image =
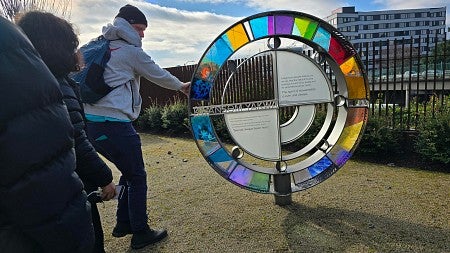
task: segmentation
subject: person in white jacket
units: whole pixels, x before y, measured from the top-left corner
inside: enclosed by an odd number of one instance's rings
[[[121,237],[132,233],[131,246],[134,250],[158,242],[167,236],[167,230],[154,230],[148,225],[147,206],[147,188],[146,173],[142,156],[141,141],[132,124],[132,122],[140,115],[142,100],[139,92],[140,86],[140,77],[144,77],[150,81],[168,89],[179,90],[188,96],[190,83],[183,83],[167,71],[158,66],[142,49],[142,40],[147,24],[146,16],[136,7],[127,4],[120,9],[112,24],[103,27],[103,36],[110,41],[111,56],[106,66],[104,74],[105,83],[114,88],[111,92],[94,104],[84,104],[88,135],[96,150],[113,163],[120,171],[122,175],[118,184],[126,186],[123,196],[119,199],[116,217],[117,221],[112,233],[116,237]]]

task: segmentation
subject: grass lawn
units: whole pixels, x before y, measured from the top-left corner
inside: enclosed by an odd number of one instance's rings
[[[141,134],[144,156],[148,178],[148,202],[149,222],[152,227],[168,229],[169,237],[159,244],[134,251],[130,247],[131,236],[116,239],[110,235],[115,222],[115,200],[99,205],[105,236],[106,252],[228,252],[232,253],[249,252],[419,252],[450,252],[450,174],[399,167],[394,167],[351,160],[333,176],[317,186],[292,195],[292,205],[282,207],[274,204],[274,196],[250,192],[231,184],[214,171],[203,158],[192,140],[145,134]],[[118,182],[119,172],[114,168],[115,177]]]

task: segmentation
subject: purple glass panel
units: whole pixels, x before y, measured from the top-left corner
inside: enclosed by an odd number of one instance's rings
[[[274,33],[274,18],[273,16],[269,16],[268,19],[268,33],[269,35],[273,35]]]
[[[290,16],[275,16],[275,23],[276,29],[275,33],[278,34],[289,34],[289,36],[292,32],[293,25],[294,21],[294,18]]]

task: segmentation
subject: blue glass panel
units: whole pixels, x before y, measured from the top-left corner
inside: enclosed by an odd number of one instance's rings
[[[253,35],[254,38],[257,39],[268,35],[268,17],[266,16],[267,17],[262,17],[251,20],[250,19],[250,24]]]
[[[322,172],[328,168],[332,163],[327,157],[323,157],[323,158],[308,168],[309,174],[310,172],[311,177],[314,177]]]
[[[313,42],[317,43],[319,45],[327,51],[329,50],[330,42],[331,38],[331,34],[323,28],[321,27],[319,27],[314,37]]]
[[[327,155],[338,167],[342,167],[350,158],[351,157],[351,153],[338,145],[337,145],[333,147]]]
[[[192,83],[191,84],[191,91],[190,95],[191,99],[196,100],[208,100],[209,98],[212,85],[210,82],[202,80],[203,79],[194,78]]]
[[[208,51],[205,56],[205,59],[210,61],[216,64],[220,67],[230,56],[233,52],[228,43],[222,37],[216,41],[211,47]]]
[[[208,160],[209,158],[211,162],[215,163],[219,163],[233,160],[233,158],[222,148],[221,148],[215,152],[208,157]]]
[[[209,116],[203,115],[201,116],[196,116],[191,118],[192,131],[196,140],[201,140],[209,142],[216,142],[216,137],[214,133],[213,127],[210,120]]]

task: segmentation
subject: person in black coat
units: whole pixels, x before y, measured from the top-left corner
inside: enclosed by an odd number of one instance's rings
[[[2,104],[0,111],[0,251],[17,253],[40,252],[91,252],[94,242],[94,234],[90,212],[90,206],[83,188],[83,183],[75,172],[76,161],[73,146],[73,128],[57,82],[29,41],[17,27],[0,16],[0,100]]]
[[[68,74],[73,71],[79,70],[78,59],[76,52],[78,45],[78,38],[69,22],[50,13],[33,11],[26,13],[19,19],[18,24],[23,30],[39,53],[46,64],[58,81],[63,95],[63,99],[67,107],[74,130],[75,147],[77,162],[76,171],[85,185],[85,189],[89,193],[102,187],[101,196],[103,200],[108,200],[114,197],[116,193],[111,170],[99,156],[88,139],[85,130],[85,126],[83,105],[80,99],[80,93],[78,84],[68,77]],[[104,252],[104,237],[99,214],[96,204],[92,202],[92,213],[94,228],[96,239],[94,252]]]

